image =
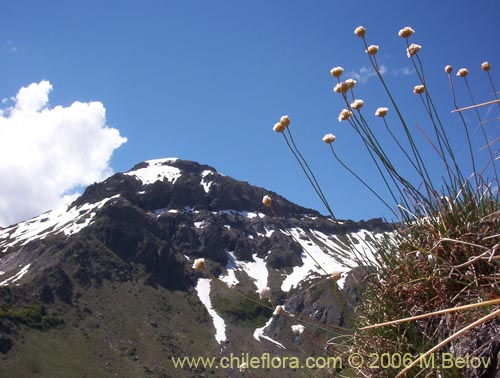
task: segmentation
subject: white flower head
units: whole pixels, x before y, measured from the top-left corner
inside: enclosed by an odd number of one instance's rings
[[[286,127],[288,127],[291,121],[288,115],[285,115],[280,118],[280,123],[284,125]]]
[[[330,144],[332,144],[336,139],[335,135],[334,135],[330,133],[328,134],[326,134],[322,139],[325,143]]]
[[[453,69],[451,65],[447,65],[446,67],[445,65],[445,72],[449,74],[451,73]]]
[[[482,70],[487,72],[488,71],[490,70],[491,66],[489,62],[486,61],[481,64],[481,66]]]
[[[458,70],[456,75],[460,77],[466,77],[468,74],[468,70],[466,68],[462,68]]]
[[[407,49],[407,56],[410,57],[411,57],[418,53],[422,47],[421,45],[416,44],[412,43]]]
[[[367,54],[372,55],[376,55],[379,49],[379,46],[377,45],[371,45],[367,47],[366,52]]]
[[[270,196],[266,195],[264,196],[263,197],[262,202],[266,207],[270,207],[272,204],[272,200]]]
[[[364,101],[360,99],[355,99],[351,104],[351,108],[358,110],[362,108],[364,104]]]
[[[414,93],[417,94],[421,94],[425,92],[425,86],[423,85],[416,85],[413,90]]]
[[[297,335],[300,335],[304,333],[305,327],[301,324],[297,324],[299,325],[292,325],[291,328],[293,333]]]
[[[356,83],[357,83],[356,80],[352,79],[348,79],[345,81],[345,85],[346,85],[348,89],[353,89]]]
[[[342,277],[342,272],[338,271],[331,273],[331,277],[335,283],[336,282],[339,281]]]
[[[337,78],[341,76],[343,72],[344,69],[341,67],[340,66],[332,68],[330,72],[333,77],[337,77]]]
[[[245,372],[248,368],[247,364],[245,363],[247,362],[242,362],[239,367],[239,371],[241,372]]]
[[[276,132],[283,133],[286,128],[287,127],[280,122],[279,122],[274,125],[273,130]]]
[[[347,109],[343,109],[340,113],[338,117],[339,122],[341,122],[345,120],[347,120],[352,116],[352,112]]]
[[[339,82],[341,83],[337,83],[334,88],[333,91],[337,93],[345,93],[347,92],[349,88],[347,86],[344,82]]]
[[[410,27],[408,26],[400,30],[399,31],[398,35],[403,38],[408,38],[416,32]]]
[[[355,34],[359,37],[362,38],[365,36],[366,32],[366,31],[365,27],[361,26],[357,26],[359,27],[355,28],[354,33]]]
[[[205,267],[205,259],[203,258],[198,258],[197,260],[196,258],[193,264],[192,267],[195,271],[202,271]]]
[[[375,116],[381,117],[385,117],[385,116],[388,112],[388,108],[385,107],[381,107],[377,109],[375,113]]]

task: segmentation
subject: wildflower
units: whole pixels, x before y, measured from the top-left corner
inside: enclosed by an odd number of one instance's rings
[[[462,68],[457,71],[457,76],[462,77],[466,77],[468,74],[468,70],[466,68]]]
[[[284,132],[285,128],[286,129],[285,125],[284,125],[280,122],[279,122],[274,125],[273,130],[276,132]]]
[[[423,85],[416,85],[413,90],[414,93],[416,94],[420,94],[424,93],[425,89],[425,86]]]
[[[239,367],[239,371],[241,372],[245,372],[248,368],[247,364],[245,363],[247,362],[242,362]]]
[[[486,61],[481,64],[481,66],[482,70],[487,72],[488,71],[490,70],[491,66],[489,63],[489,62]]]
[[[377,54],[378,50],[379,50],[379,46],[377,45],[371,45],[366,49],[366,53],[370,54],[368,55],[373,55]]]
[[[287,312],[282,305],[277,305],[273,313],[273,316],[277,316],[286,314]]]
[[[403,38],[408,38],[412,35],[413,35],[415,31],[410,27],[406,26],[408,27],[405,27],[399,31],[398,35]]]
[[[450,73],[451,73],[453,68],[451,67],[453,66],[448,65],[446,66],[445,67],[445,72],[449,74]]]
[[[337,78],[341,76],[343,72],[343,68],[339,66],[337,67],[332,68],[330,72],[333,77],[337,77]]]
[[[337,93],[345,93],[349,89],[345,83],[341,82],[342,83],[337,83],[334,88],[333,91]]]
[[[299,324],[300,325],[292,325],[291,328],[293,333],[297,335],[301,335],[304,332],[305,328],[303,325]]]
[[[343,109],[340,113],[338,117],[339,122],[346,120],[347,120],[352,116],[352,112],[346,109]]]
[[[415,44],[411,44],[407,49],[407,56],[410,57],[411,57],[418,53],[422,47],[421,45]]]
[[[379,117],[385,117],[385,116],[388,112],[388,108],[384,107],[381,107],[376,110],[375,115]]]
[[[261,290],[260,289],[259,296],[260,300],[267,299],[271,298],[271,289],[268,287],[266,287]]]
[[[351,108],[358,110],[362,108],[364,104],[364,101],[360,99],[355,99],[351,104]]]
[[[427,259],[430,264],[436,264],[437,262],[437,260],[435,256],[433,255],[429,255],[428,254]]]
[[[417,251],[415,256],[417,256],[415,257],[419,260],[423,260],[424,258],[424,256],[422,252],[418,251]]]
[[[285,115],[280,118],[280,123],[284,125],[286,127],[288,127],[290,123],[291,122],[289,116],[287,115]]]
[[[353,89],[356,83],[356,80],[352,79],[348,79],[344,82],[348,89]]]
[[[334,282],[336,282],[340,280],[342,276],[342,273],[338,271],[332,273],[331,278],[332,278]]]
[[[326,134],[322,139],[325,143],[329,144],[333,143],[336,139],[335,135],[334,135],[330,133],[328,134]]]
[[[362,26],[358,26],[354,31],[354,34],[361,38],[365,38],[364,37],[366,33],[366,29]]]
[[[262,202],[266,207],[270,207],[272,204],[272,200],[270,196],[266,195],[265,195],[262,200]]]
[[[205,267],[205,259],[203,258],[198,258],[197,260],[196,258],[193,264],[192,267],[195,271],[202,271]]]

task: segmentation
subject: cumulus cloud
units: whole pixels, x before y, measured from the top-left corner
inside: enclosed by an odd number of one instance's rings
[[[0,111],[0,200],[0,226],[5,226],[39,214],[71,200],[75,198],[79,187],[104,179],[112,173],[109,163],[113,151],[127,141],[121,137],[119,131],[106,125],[105,108],[101,102],[75,102],[67,107],[59,106],[49,107],[49,95],[53,87],[48,80],[22,87],[13,99],[14,105]]]

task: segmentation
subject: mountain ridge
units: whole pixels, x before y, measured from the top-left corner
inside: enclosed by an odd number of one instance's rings
[[[270,347],[284,353],[277,344],[289,345],[289,330],[264,305],[258,306],[242,300],[241,294],[258,301],[258,291],[269,285],[275,300],[323,323],[349,324],[349,310],[324,300],[321,293],[310,297],[308,288],[322,282],[329,287],[337,285],[317,265],[317,261],[330,273],[339,270],[343,275],[338,287],[348,298],[349,307],[355,305],[358,290],[353,275],[357,270],[348,250],[346,237],[361,250],[381,233],[391,229],[390,225],[376,219],[360,223],[349,221],[336,222],[314,210],[296,205],[277,194],[221,174],[213,167],[179,159],[168,158],[151,160],[137,164],[130,170],[89,186],[79,198],[67,206],[0,230],[0,285],[4,293],[3,307],[12,312],[38,304],[44,307],[45,314],[39,314],[42,331],[24,330],[18,320],[0,315],[5,351],[0,366],[10,372],[19,365],[9,363],[13,355],[28,366],[41,364],[41,374],[30,370],[31,376],[57,375],[56,362],[48,365],[27,357],[29,347],[19,341],[41,333],[57,347],[87,335],[86,353],[95,354],[97,346],[109,339],[118,344],[126,338],[136,346],[135,356],[145,363],[146,368],[125,373],[110,361],[117,360],[124,366],[137,365],[131,356],[105,347],[106,358],[86,359],[65,353],[67,360],[81,366],[91,363],[98,366],[96,373],[88,369],[88,374],[105,376],[111,372],[125,376],[201,376],[193,370],[182,373],[169,367],[166,357],[178,352],[223,355],[241,349],[258,352]],[[142,330],[151,340],[136,334],[127,336],[136,321],[157,325]],[[206,272],[196,273],[190,267],[195,258],[206,258]],[[261,203],[263,195],[271,195],[278,219]],[[162,308],[164,300],[169,303],[169,309],[160,311],[164,317],[160,319],[153,308]],[[132,313],[117,315],[114,303]],[[140,352],[141,348],[155,351],[152,357]],[[228,376],[239,376],[238,369],[232,369]],[[222,334],[221,323],[227,339],[214,337]],[[194,317],[202,327],[192,327]],[[209,376],[219,376],[220,372],[205,372]],[[150,308],[149,313],[142,314],[141,307]],[[153,332],[161,327],[162,338]],[[50,323],[52,317],[64,322]],[[216,323],[214,314],[223,320]],[[65,376],[72,376],[68,369]]]

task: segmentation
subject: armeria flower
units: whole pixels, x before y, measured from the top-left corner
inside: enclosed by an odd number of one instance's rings
[[[268,299],[271,298],[271,293],[272,295],[271,289],[268,287],[266,287],[261,290],[260,289],[259,296],[260,300]]]
[[[247,362],[242,362],[239,367],[239,371],[241,372],[245,372],[248,368],[247,364],[245,363]]]
[[[468,74],[468,70],[466,68],[462,68],[458,70],[456,75],[460,77],[466,77]]]
[[[448,65],[446,66],[445,67],[445,72],[449,74],[451,73],[453,69],[452,66]]]
[[[385,117],[385,116],[388,112],[388,108],[384,107],[381,107],[376,110],[375,115],[379,117]]]
[[[263,197],[262,202],[266,207],[270,207],[272,204],[272,200],[270,196],[266,195],[264,196]]]
[[[280,122],[279,122],[274,125],[273,130],[276,132],[280,132],[280,133],[284,132],[284,131],[286,128],[287,127]]]
[[[411,44],[407,49],[407,56],[410,57],[411,57],[418,53],[422,47],[421,45],[415,44]]]
[[[407,26],[400,30],[399,31],[398,35],[403,38],[408,38],[412,35],[413,35],[415,31],[410,27]]]
[[[490,70],[491,66],[489,63],[489,62],[486,61],[481,64],[481,66],[482,70],[487,72],[488,71]]]
[[[283,306],[279,305],[277,305],[273,313],[273,316],[277,316],[286,314],[289,313],[285,310]]]
[[[285,115],[280,118],[280,123],[284,125],[286,127],[288,127],[291,121],[288,115]]]
[[[351,108],[358,110],[362,108],[364,104],[364,101],[360,99],[355,99],[351,104]]]
[[[336,282],[340,280],[342,276],[342,273],[338,271],[331,273],[331,278],[332,278],[334,282]]]
[[[423,85],[416,85],[413,90],[414,93],[416,94],[420,94],[424,93],[425,89],[425,86]]]
[[[348,89],[353,89],[356,83],[357,83],[356,80],[352,79],[348,79],[344,82]]]
[[[337,78],[341,76],[343,72],[344,69],[341,67],[340,66],[332,68],[330,72],[333,77],[337,77]]]
[[[339,83],[337,83],[334,88],[333,91],[337,93],[346,93],[348,89],[349,89],[345,83],[341,82]]]
[[[193,264],[192,267],[195,271],[202,271],[205,267],[205,259],[203,258],[198,258],[197,260],[196,258]]]
[[[297,324],[299,325],[292,325],[291,328],[293,333],[297,335],[301,335],[304,332],[305,328],[302,324]]]
[[[371,45],[366,49],[366,53],[370,55],[374,55],[377,54],[378,50],[379,50],[379,46],[377,45]]]
[[[334,135],[330,133],[328,134],[326,134],[322,139],[325,143],[329,144],[333,143],[336,139],[335,135]]]
[[[364,37],[366,33],[366,29],[362,26],[357,26],[359,27],[355,28],[354,33],[355,34],[359,37],[362,38]]]
[[[347,109],[343,109],[340,113],[338,117],[339,122],[341,122],[345,120],[347,120],[352,116],[352,112]]]

